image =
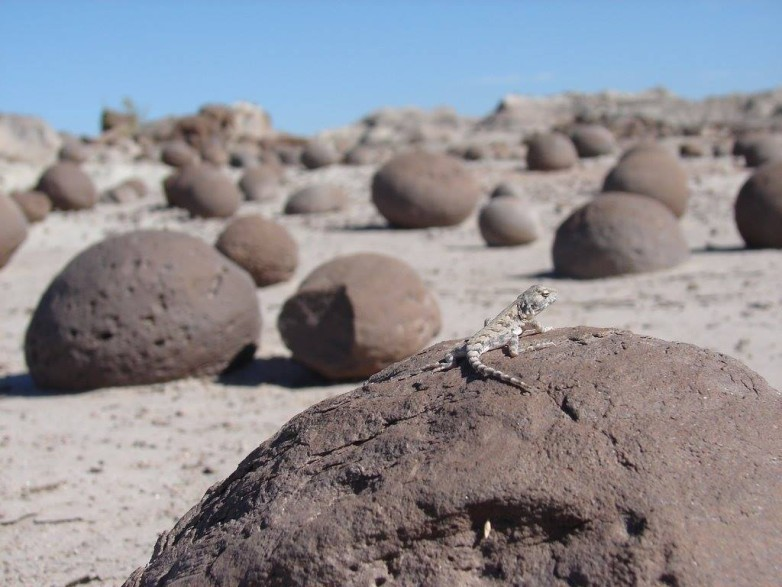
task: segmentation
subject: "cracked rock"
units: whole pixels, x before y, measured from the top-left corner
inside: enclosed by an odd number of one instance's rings
[[[484,354],[484,363],[523,379],[539,389],[532,394],[476,375],[463,365],[446,372],[413,375],[416,369],[441,358],[454,342],[439,344],[374,376],[360,388],[317,404],[294,418],[247,457],[230,477],[210,489],[200,503],[159,539],[149,564],[130,575],[126,587],[162,585],[616,585],[770,585],[778,582],[782,552],[782,436],[776,432],[782,417],[782,398],[762,378],[732,358],[690,345],[605,329],[575,327],[534,336],[557,344],[512,359],[499,350]]]

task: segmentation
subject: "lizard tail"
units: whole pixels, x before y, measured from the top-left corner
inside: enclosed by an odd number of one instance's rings
[[[508,384],[512,385],[530,393],[535,391],[534,387],[515,377],[509,375],[503,372],[483,364],[480,359],[480,353],[476,350],[472,350],[467,352],[467,360],[473,370],[487,378],[493,378]]]

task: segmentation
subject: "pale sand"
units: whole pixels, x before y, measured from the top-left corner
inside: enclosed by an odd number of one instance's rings
[[[56,396],[36,395],[26,375],[21,345],[28,318],[49,281],[78,251],[109,234],[142,227],[163,227],[185,231],[213,242],[225,221],[189,220],[183,212],[164,209],[158,181],[169,171],[161,165],[86,166],[101,188],[137,173],[156,187],[154,195],[133,205],[102,205],[90,212],[52,214],[43,224],[33,226],[28,240],[0,273],[0,498],[0,585],[62,585],[81,579],[92,585],[121,583],[134,568],[147,562],[158,533],[168,528],[199,500],[208,487],[231,473],[241,459],[293,415],[321,399],[352,389],[355,385],[288,387],[265,382],[287,377],[297,384],[312,382],[306,372],[284,361],[258,361],[226,384],[202,380]],[[301,264],[293,281],[258,291],[264,322],[259,357],[265,359],[287,355],[275,326],[279,307],[311,269],[334,256],[363,250],[393,254],[413,265],[438,295],[444,321],[438,340],[467,336],[533,282],[549,283],[560,289],[560,301],[547,310],[540,321],[553,327],[583,325],[619,327],[665,339],[693,343],[737,357],[778,388],[782,388],[782,250],[744,251],[733,221],[732,202],[749,172],[730,158],[684,161],[693,191],[690,210],[681,222],[694,255],[683,265],[664,272],[592,281],[552,279],[550,250],[555,226],[576,206],[589,199],[616,157],[584,162],[575,170],[547,174],[522,172],[510,162],[470,163],[487,191],[500,179],[518,178],[544,224],[545,236],[527,248],[489,249],[482,244],[474,216],[456,228],[409,231],[374,229],[382,222],[369,201],[369,182],[374,169],[339,166],[313,172],[290,172],[290,190],[316,180],[331,180],[348,188],[354,205],[348,213],[309,218],[278,216],[283,202],[244,205],[242,212],[259,211],[278,217],[301,244]],[[5,189],[30,185],[40,170],[20,165],[0,164]]]

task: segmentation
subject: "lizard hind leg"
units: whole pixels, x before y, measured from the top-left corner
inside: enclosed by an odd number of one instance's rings
[[[481,362],[480,357],[480,353],[476,350],[472,350],[467,352],[467,361],[474,371],[486,378],[492,378],[511,385],[530,393],[536,391],[534,387],[515,377],[509,375],[503,372],[488,366]]]

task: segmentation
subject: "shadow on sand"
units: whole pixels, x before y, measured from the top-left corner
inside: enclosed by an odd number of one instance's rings
[[[285,357],[272,357],[268,358],[255,358],[250,362],[220,375],[217,380],[220,384],[253,387],[263,384],[271,384],[293,389],[318,386],[325,386],[333,384],[292,359]]]

